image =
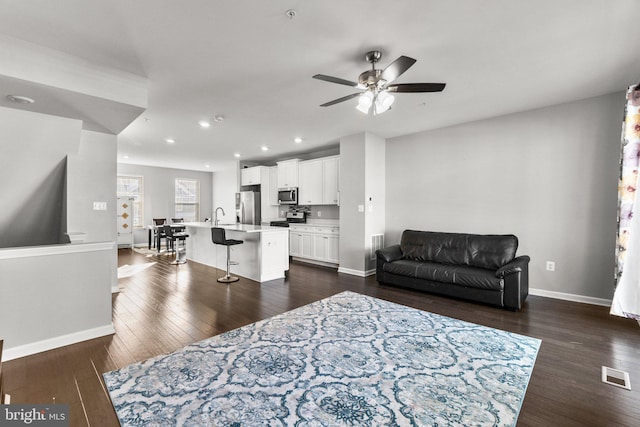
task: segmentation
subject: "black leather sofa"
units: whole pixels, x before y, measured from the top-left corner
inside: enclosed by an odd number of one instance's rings
[[[482,235],[405,230],[399,244],[376,251],[377,258],[376,279],[379,283],[415,289],[500,306],[514,311],[521,309],[528,294],[528,266],[530,259],[527,255],[515,257],[519,239],[513,235]]]

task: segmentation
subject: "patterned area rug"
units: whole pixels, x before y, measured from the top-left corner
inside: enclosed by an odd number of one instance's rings
[[[515,426],[540,344],[539,340],[433,314],[350,292],[342,293],[297,309],[199,342],[174,352],[103,374],[117,414],[123,426],[155,425],[258,426],[375,426],[403,425],[432,426]]]

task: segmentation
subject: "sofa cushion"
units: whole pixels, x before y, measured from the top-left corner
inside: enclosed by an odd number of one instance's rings
[[[481,289],[502,291],[504,283],[502,279],[496,277],[494,271],[479,268],[475,267],[450,265],[424,261],[405,260],[399,260],[384,264],[383,270],[387,273],[408,277],[469,287]]]
[[[404,258],[409,260],[424,261],[430,261],[445,264],[464,265],[496,270],[514,259],[518,244],[517,236],[511,235],[481,235],[404,230],[400,245]]]
[[[447,265],[438,263],[428,262],[419,262],[416,271],[416,278],[454,284],[462,286],[481,289],[502,291],[504,283],[502,279],[496,277],[494,271],[476,267],[466,266]]]

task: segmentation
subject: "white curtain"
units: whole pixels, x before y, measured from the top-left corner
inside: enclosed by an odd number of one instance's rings
[[[624,121],[622,129],[622,139],[621,168],[619,186],[618,227],[616,250],[616,286],[610,314],[635,319],[640,323],[640,199],[636,193],[640,187],[638,170],[640,165],[640,84],[628,87]]]

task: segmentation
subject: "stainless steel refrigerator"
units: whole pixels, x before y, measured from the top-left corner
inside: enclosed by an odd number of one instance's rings
[[[244,191],[236,194],[236,218],[238,223],[243,224],[247,224],[260,225],[261,217],[261,206],[260,193],[258,192]]]

